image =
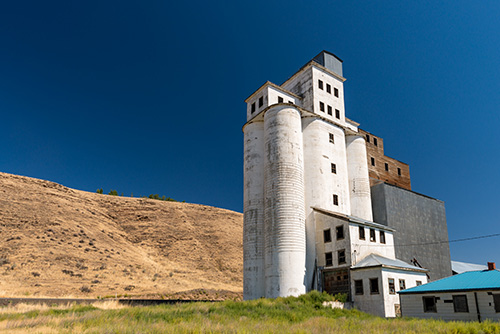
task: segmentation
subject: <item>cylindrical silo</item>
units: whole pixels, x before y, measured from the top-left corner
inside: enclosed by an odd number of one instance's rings
[[[264,255],[264,147],[264,121],[255,121],[245,125],[244,129],[244,215],[243,238],[243,296],[245,300],[254,299],[265,297],[265,278]]]
[[[363,136],[350,134],[346,136],[346,145],[348,169],[351,206],[351,215],[367,220],[372,221],[373,219],[371,203],[370,184],[369,180],[366,143]]]
[[[305,293],[304,277],[305,273],[305,231],[303,149],[300,111],[293,107],[284,105],[278,105],[268,110],[264,117],[265,139],[265,185],[265,255],[266,297],[271,298],[294,295],[295,296]]]

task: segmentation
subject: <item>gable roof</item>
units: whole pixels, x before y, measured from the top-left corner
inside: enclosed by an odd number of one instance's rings
[[[488,267],[485,265],[475,264],[456,261],[451,261],[452,271],[458,274],[459,274],[470,271],[486,270]]]
[[[377,267],[379,266],[388,268],[408,270],[413,271],[426,272],[429,270],[414,266],[398,259],[393,259],[387,258],[383,256],[372,253],[364,258],[355,265],[351,267],[351,270],[373,267]]]
[[[483,270],[481,271],[471,271],[445,278],[425,284],[401,291],[399,293],[404,294],[436,292],[468,291],[487,290],[500,290],[500,270]]]

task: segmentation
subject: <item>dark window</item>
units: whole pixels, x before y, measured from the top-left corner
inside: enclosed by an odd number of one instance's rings
[[[385,232],[383,231],[379,231],[380,237],[380,243],[384,244],[386,243],[385,236]]]
[[[331,85],[330,84],[326,84],[326,89],[327,93],[330,93],[331,95]]]
[[[333,204],[337,206],[338,206],[338,195],[333,195]]]
[[[256,108],[255,102],[253,103],[252,103],[251,107],[251,111],[252,113],[255,112]]]
[[[493,294],[493,298],[495,307],[495,311],[496,313],[500,313],[500,294]]]
[[[293,104],[294,102],[290,100],[289,99],[288,103]]]
[[[339,266],[341,264],[345,264],[346,262],[345,250],[339,250],[338,253],[338,262]]]
[[[377,138],[374,137],[373,140],[374,145],[377,146],[378,145]]]
[[[374,166],[375,166],[375,160],[372,156],[371,158],[371,165]]]
[[[421,297],[423,298],[423,302],[424,312],[437,312],[436,301],[435,297],[433,296],[431,297]]]
[[[399,279],[399,290],[402,291],[400,290],[405,290],[406,288],[405,280],[403,279]]]
[[[327,107],[328,115],[332,115],[332,107],[328,105]]]
[[[385,163],[385,171],[389,171],[389,167],[388,163]]]
[[[356,280],[354,281],[355,287],[355,294],[358,295],[362,295],[364,294],[363,285],[363,281],[361,280]]]
[[[340,110],[336,109],[335,110],[335,117],[338,119],[340,119]]]
[[[320,111],[324,112],[325,110],[325,106],[323,102],[319,102],[320,107]]]
[[[278,97],[278,103],[283,103],[284,101],[285,100],[281,97]]]
[[[333,264],[333,260],[332,253],[330,252],[326,253],[325,254],[325,258],[326,266],[332,266]]]
[[[363,226],[359,226],[359,239],[364,240],[365,240],[365,230]]]
[[[331,172],[335,174],[336,174],[336,164],[332,163],[331,164]]]
[[[370,293],[373,294],[379,294],[378,278],[370,278]]]
[[[331,236],[331,231],[330,229],[326,229],[325,231],[324,229],[324,241],[325,243],[330,242],[332,241]]]
[[[329,139],[330,143],[334,143],[334,134],[330,133],[329,135]]]
[[[398,168],[398,175],[401,176],[401,168]]]
[[[263,106],[263,97],[260,97],[259,100],[259,108]]]
[[[366,138],[367,142],[370,143],[370,137],[367,133]]]
[[[339,92],[338,88],[334,88],[334,95],[335,97],[339,97]]]
[[[319,89],[323,90],[323,81],[322,80],[318,80],[318,85]]]
[[[391,294],[395,294],[395,283],[394,279],[390,278],[388,279],[389,289],[389,293]]]
[[[417,279],[416,284],[416,286],[418,286],[422,285],[422,281],[418,281]]]
[[[454,295],[453,298],[454,312],[460,312],[467,313],[469,312],[467,300],[467,296],[465,295]]]
[[[370,229],[370,241],[372,242],[376,242],[376,238],[375,231],[374,229]]]
[[[344,239],[344,230],[343,225],[341,225],[336,227],[336,239],[338,240],[340,240]]]

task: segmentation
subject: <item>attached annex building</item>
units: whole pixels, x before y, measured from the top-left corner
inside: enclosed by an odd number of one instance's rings
[[[342,60],[324,50],[280,86],[267,82],[247,98],[247,122],[244,126],[244,299],[298,295],[314,289],[323,290],[333,294],[345,292],[359,309],[383,316],[395,316],[400,309],[396,291],[452,274],[448,244],[437,243],[433,246],[415,247],[415,241],[424,238],[429,242],[448,240],[443,202],[411,191],[411,185],[408,165],[384,155],[383,139],[358,128],[359,124],[345,117]]]

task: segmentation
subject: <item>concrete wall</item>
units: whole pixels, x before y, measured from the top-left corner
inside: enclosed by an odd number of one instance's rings
[[[379,184],[371,187],[373,213],[374,221],[395,229],[394,238],[396,258],[409,262],[415,257],[422,267],[429,269],[430,281],[446,277],[452,274],[446,219],[444,202],[407,190],[386,184]]]
[[[317,67],[312,67],[312,81],[314,100],[314,107],[312,110],[316,113],[336,123],[343,125],[345,125],[345,118],[344,97],[343,82],[329,73]],[[325,103],[325,111],[320,111],[319,101]],[[334,97],[334,88],[339,89],[339,97]],[[340,118],[336,118],[335,113],[335,109],[340,110]],[[323,81],[323,89],[319,89],[318,80]],[[332,115],[329,115],[327,106],[332,106]],[[331,86],[331,92],[327,93],[327,84]]]
[[[298,72],[288,80],[281,86],[285,89],[301,97],[302,99],[302,107],[308,110],[313,111],[313,89],[312,74],[312,70],[310,66],[307,66]]]
[[[437,318],[445,320],[477,321],[478,317],[475,299],[474,292],[456,292],[452,293],[437,293],[415,294],[400,294],[402,313],[403,316],[423,318]],[[500,321],[500,313],[496,313],[493,295],[489,295],[488,292],[498,294],[500,294],[500,291],[477,291],[477,296],[480,316],[482,320],[490,319],[496,321]],[[465,295],[467,296],[467,300],[469,312],[454,312],[453,295]],[[436,302],[437,312],[424,312],[422,296],[433,297],[440,297]]]
[[[381,230],[379,229],[358,224],[350,223],[349,226],[349,232],[351,244],[351,249],[352,265],[354,265],[370,254],[377,254],[391,259],[395,259],[394,242],[394,237],[392,232],[388,231],[384,231],[386,242],[385,244],[380,242],[380,234]],[[370,229],[375,229],[376,238],[375,242],[370,241]],[[365,230],[365,239],[359,239],[359,230],[360,226]]]

